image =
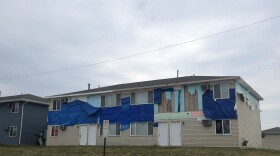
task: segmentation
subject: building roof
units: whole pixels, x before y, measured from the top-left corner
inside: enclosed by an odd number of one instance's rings
[[[270,129],[264,130],[263,129],[262,133],[267,134],[280,134],[280,127],[275,127]]]
[[[0,103],[12,102],[21,101],[28,101],[40,104],[44,104],[48,105],[48,100],[34,95],[28,94],[24,94],[20,95],[16,95],[12,96],[0,97]]]
[[[89,90],[85,90],[63,94],[56,95],[45,97],[48,98],[55,98],[71,96],[87,95],[92,94],[109,93],[107,92],[121,91],[137,89],[152,88],[162,87],[178,85],[184,84],[188,84],[203,83],[227,80],[235,80],[239,79],[240,81],[244,82],[243,85],[247,88],[249,87],[250,89],[253,93],[258,99],[262,100],[262,97],[255,91],[242,79],[238,76],[186,76],[184,77],[172,78],[155,80],[138,82],[130,83],[120,84],[109,86],[91,89]]]

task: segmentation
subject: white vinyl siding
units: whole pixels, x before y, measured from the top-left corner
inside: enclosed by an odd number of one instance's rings
[[[213,91],[214,89],[213,98],[216,99],[224,99],[229,98],[229,85],[227,84],[215,84],[214,87]]]

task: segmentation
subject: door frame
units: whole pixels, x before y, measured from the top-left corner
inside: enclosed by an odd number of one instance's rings
[[[168,120],[166,121],[157,121],[158,124],[163,123],[167,123],[168,131],[168,145],[166,146],[172,146],[171,143],[171,138],[172,140],[171,135],[171,126],[172,122],[180,122],[180,146],[184,145],[183,144],[182,137],[182,125],[184,124],[181,124],[185,121],[179,120]],[[158,129],[158,133],[157,142],[158,146],[160,146],[159,143],[159,127]]]

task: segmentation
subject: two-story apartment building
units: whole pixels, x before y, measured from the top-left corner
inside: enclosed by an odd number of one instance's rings
[[[51,113],[59,112],[63,105],[67,106],[67,103],[61,104],[64,100],[70,102],[76,100],[83,101],[89,104],[94,108],[100,108],[93,114],[88,114],[88,118],[94,118],[98,117],[98,121],[84,124],[79,123],[70,125],[64,130],[61,130],[57,124],[49,122],[47,145],[103,145],[102,126],[103,120],[110,120],[109,133],[107,141],[107,145],[148,145],[171,146],[188,146],[241,147],[244,140],[248,140],[248,147],[253,147],[258,148],[262,147],[261,138],[261,130],[259,101],[264,99],[239,76],[187,76],[182,77],[122,84],[57,95],[48,97],[50,100],[50,106],[49,108]]]
[[[4,97],[0,97],[0,144],[38,144],[38,139],[41,135],[43,137],[47,124],[48,106],[49,102],[45,99],[40,97],[28,94],[24,94],[22,95],[8,96]]]

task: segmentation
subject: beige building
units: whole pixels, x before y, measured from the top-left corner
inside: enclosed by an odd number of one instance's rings
[[[263,147],[263,148],[268,149],[280,150],[280,127],[276,127],[274,128],[273,128],[262,131],[263,136],[264,135],[262,139]]]
[[[48,132],[47,145],[51,146],[60,145],[103,145],[103,128],[102,123],[103,119],[111,122],[108,130],[107,145],[140,145],[147,146],[151,145],[168,146],[193,146],[216,147],[241,147],[244,140],[248,141],[247,147],[258,148],[262,148],[259,101],[264,99],[240,77],[236,76],[189,76],[184,77],[148,81],[116,85],[86,90],[47,97],[50,101],[49,111],[60,111],[61,107],[60,105],[61,101],[69,101],[80,100],[86,102],[95,107],[100,108],[100,119],[96,124],[76,125],[67,126],[64,130],[58,128],[63,125],[48,125]],[[133,108],[139,107],[139,112],[132,114],[128,111],[123,112],[124,105],[122,99],[129,99],[129,111]],[[152,114],[145,113],[143,107],[151,109]],[[103,113],[104,109],[108,112]],[[136,118],[135,114],[139,115]],[[117,112],[122,111],[122,113]]]

